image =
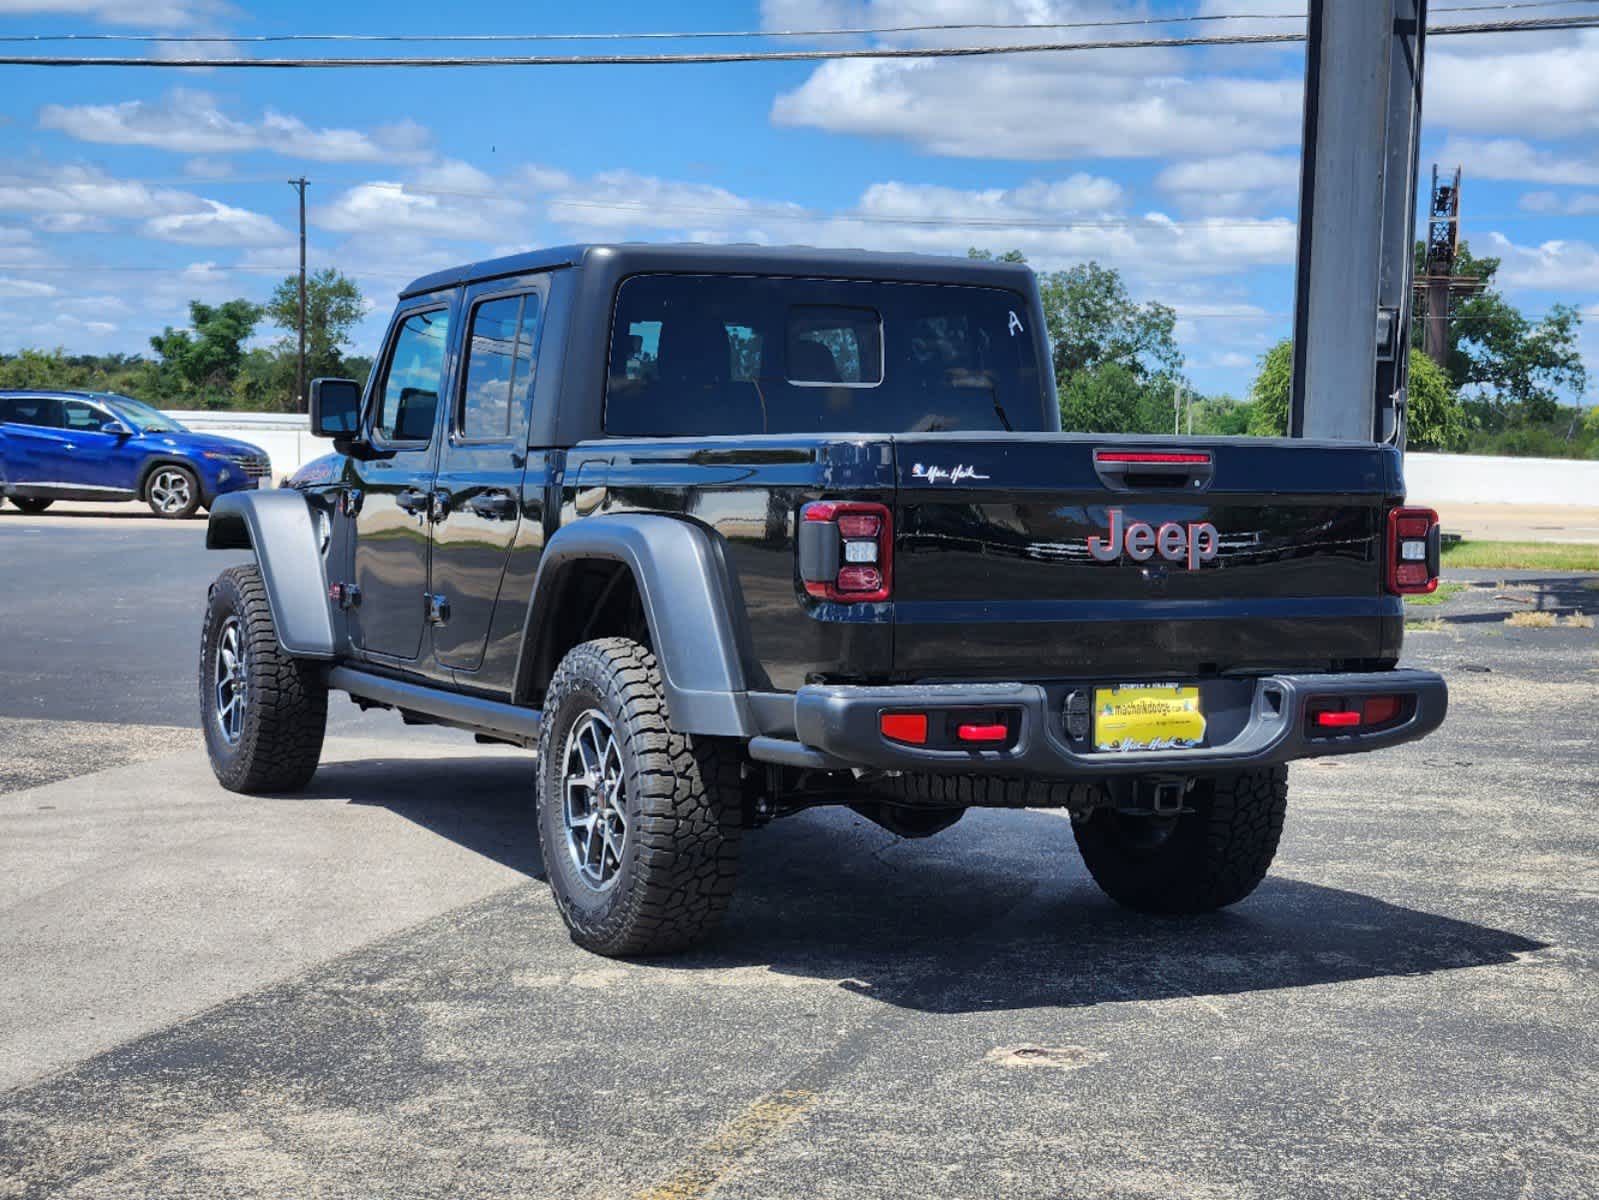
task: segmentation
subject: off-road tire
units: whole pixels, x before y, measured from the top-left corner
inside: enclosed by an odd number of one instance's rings
[[[546,872],[554,900],[576,944],[610,957],[651,956],[679,951],[705,938],[719,922],[733,895],[742,818],[742,753],[736,743],[678,733],[671,726],[657,661],[651,650],[629,638],[613,637],[582,643],[559,663],[546,694],[539,748],[537,815]],[[569,845],[565,814],[567,737],[573,725],[591,708],[608,720],[619,745],[627,822],[614,881],[601,891],[584,880]]]
[[[319,664],[285,654],[278,640],[259,568],[253,564],[233,567],[221,573],[211,586],[203,630],[198,676],[201,721],[211,765],[219,782],[230,791],[246,793],[290,793],[304,789],[318,767],[325,732],[328,693]],[[230,619],[236,618],[245,652],[245,697],[242,729],[237,742],[229,743],[219,720],[216,697],[217,643]]]
[[[1205,913],[1236,903],[1249,895],[1267,874],[1282,832],[1287,799],[1287,767],[1283,766],[1199,780],[1185,798],[1186,811],[1174,818],[1122,815],[1113,808],[1099,808],[1085,821],[1074,823],[1074,833],[1088,870],[1103,891],[1120,904],[1141,912],[1171,914]]]
[[[55,502],[53,498],[31,497],[10,497],[11,501],[21,511],[30,515],[38,515],[50,508]]]

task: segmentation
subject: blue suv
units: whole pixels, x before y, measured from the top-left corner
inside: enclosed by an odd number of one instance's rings
[[[42,512],[56,500],[144,500],[159,518],[186,518],[224,493],[256,488],[270,478],[270,461],[264,450],[245,442],[191,431],[150,405],[117,394],[55,391],[0,391],[0,494],[29,514]]]

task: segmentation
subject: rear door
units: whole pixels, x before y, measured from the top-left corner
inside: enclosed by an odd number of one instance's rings
[[[0,398],[0,455],[3,459],[5,481],[9,487],[65,482],[59,476],[64,469],[66,435],[62,429],[61,402],[57,397],[14,396]]]
[[[465,298],[462,360],[434,484],[435,504],[429,591],[443,598],[448,616],[434,631],[434,651],[441,666],[468,672],[480,669],[508,559],[522,518],[522,484],[528,461],[528,434],[538,346],[547,291],[544,279],[523,279],[510,287],[503,281],[470,289]]]
[[[1400,600],[1384,594],[1381,567],[1386,503],[1400,492],[1396,452],[1372,445],[1247,440],[1173,444],[1079,435],[991,436],[896,436],[897,497],[894,564],[895,674],[903,678],[1043,679],[1058,678],[1166,679],[1238,671],[1317,669],[1381,659],[1398,648]]]

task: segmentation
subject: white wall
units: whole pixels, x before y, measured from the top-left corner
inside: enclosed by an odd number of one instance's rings
[[[1408,453],[1404,467],[1408,499],[1418,504],[1473,503],[1599,506],[1599,461]]]
[[[1477,503],[1599,506],[1599,461],[1543,459],[1411,453],[1406,456],[1405,473],[1409,499],[1416,504]],[[274,479],[281,480],[304,463],[331,451],[331,442],[310,435],[305,414],[238,413],[201,411],[173,411],[171,415],[192,429],[236,438],[260,446],[271,458]]]
[[[256,445],[267,453],[271,461],[272,477],[275,483],[292,474],[301,465],[332,450],[332,442],[311,436],[308,427],[308,417],[303,414],[248,413],[200,410],[196,411],[168,410],[168,414],[192,430],[236,439]]]

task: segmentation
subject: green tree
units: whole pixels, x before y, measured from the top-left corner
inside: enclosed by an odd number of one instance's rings
[[[1413,348],[1410,353],[1407,411],[1407,445],[1413,448],[1452,451],[1464,450],[1469,434],[1469,423],[1456,391],[1446,373],[1421,351]]]
[[[1059,399],[1063,428],[1076,432],[1109,433],[1142,430],[1145,424],[1145,385],[1125,364],[1110,362],[1092,370],[1079,371],[1061,383]]]
[[[341,375],[343,367],[343,349],[351,341],[354,328],[366,311],[365,300],[355,282],[334,268],[327,268],[307,276],[306,336],[307,379]],[[289,276],[276,287],[266,307],[266,314],[272,323],[288,335],[276,345],[279,351],[297,359],[297,333],[299,322],[298,276]]]
[[[1259,372],[1251,387],[1251,407],[1247,433],[1256,436],[1287,436],[1288,420],[1293,368],[1293,351],[1291,339],[1283,339],[1261,357]]]
[[[1455,275],[1477,277],[1483,286],[1472,295],[1455,298],[1451,303],[1446,364],[1451,383],[1456,390],[1476,385],[1492,391],[1500,404],[1516,404],[1520,418],[1537,424],[1557,419],[1561,392],[1580,398],[1586,388],[1586,371],[1577,343],[1582,314],[1572,306],[1555,304],[1535,325],[1493,287],[1502,260],[1492,257],[1475,257],[1464,242],[1457,252]],[[1418,341],[1427,319],[1428,305],[1424,295],[1418,303],[1414,327]],[[1417,272],[1424,268],[1425,244],[1417,242]]]
[[[1184,359],[1175,338],[1176,311],[1156,302],[1134,303],[1118,271],[1092,261],[1040,277],[1040,286],[1057,380],[1066,381],[1078,372],[1092,370],[1109,363],[1119,363],[1141,381],[1178,375]]]
[[[1248,401],[1240,400],[1229,394],[1196,399],[1192,406],[1194,434],[1205,436],[1235,436],[1247,434],[1253,406]]]
[[[175,378],[182,391],[199,397],[230,391],[244,357],[243,343],[251,337],[263,313],[260,307],[246,300],[235,299],[213,307],[197,300],[189,302],[191,329],[164,328],[163,333],[150,338],[150,346],[161,356],[163,369]]]
[[[1411,349],[1408,391],[1407,445],[1420,449],[1458,450],[1464,448],[1471,424],[1447,375],[1419,350]],[[1293,364],[1293,341],[1283,339],[1262,356],[1259,372],[1252,386],[1248,433],[1257,436],[1283,436],[1287,435]]]

